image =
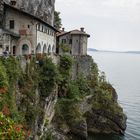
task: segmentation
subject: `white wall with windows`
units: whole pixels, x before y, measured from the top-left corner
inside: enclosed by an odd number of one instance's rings
[[[15,34],[19,35],[19,38],[14,39],[16,40],[11,39],[9,42],[12,44],[9,44],[9,51],[14,55],[18,55],[33,54],[40,53],[51,54],[56,53],[56,33],[55,29],[42,21],[35,18],[27,14],[25,14],[19,11],[20,10],[15,10],[11,8],[7,8],[9,9],[6,9],[4,20],[4,28]],[[7,46],[6,48],[8,48]],[[0,50],[1,52],[1,48]]]
[[[56,51],[56,40],[55,31],[52,29],[42,24],[38,24],[37,27],[37,44],[36,53],[47,53],[45,54],[55,53]]]

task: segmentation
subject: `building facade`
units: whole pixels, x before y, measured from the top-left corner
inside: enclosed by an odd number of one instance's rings
[[[65,32],[63,28],[62,32],[57,35],[57,43],[58,41],[57,46],[58,46],[57,50],[59,54],[68,53],[75,56],[78,55],[87,55],[87,50],[88,38],[91,36],[85,32],[84,29],[84,28],[79,29],[81,30],[74,30],[67,32]]]
[[[21,10],[16,8],[14,3],[10,5],[4,3],[4,7],[3,18],[1,27],[0,32],[0,54],[3,52],[7,51],[8,52],[12,55],[17,55],[34,54],[38,53],[43,54],[43,53],[47,54],[51,54],[56,53],[56,34],[57,30],[52,26],[47,23],[41,19]]]

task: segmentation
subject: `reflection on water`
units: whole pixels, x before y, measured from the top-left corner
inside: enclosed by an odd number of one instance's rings
[[[126,133],[124,137],[120,137],[115,135],[97,135],[91,136],[90,135],[89,140],[140,140],[140,56],[139,54],[111,53],[95,52],[90,53],[90,56],[91,54],[98,65],[100,70],[105,72],[107,77],[107,79],[115,88],[118,94],[119,100],[118,100],[120,104],[123,108],[128,118],[127,123],[127,128]]]

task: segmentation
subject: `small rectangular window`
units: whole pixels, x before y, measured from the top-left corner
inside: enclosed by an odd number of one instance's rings
[[[30,25],[28,25],[28,29],[30,29]]]
[[[3,47],[4,46],[0,44],[0,48],[2,49]]]
[[[42,33],[44,30],[44,28],[42,24]]]
[[[62,43],[66,44],[64,43],[66,43],[66,39],[62,39]]]
[[[72,44],[72,39],[70,39],[69,42],[69,44]]]
[[[9,46],[7,44],[6,49],[6,51],[9,51]]]
[[[38,31],[40,31],[40,24],[38,24]]]
[[[10,21],[9,25],[10,23],[10,29],[14,29],[15,24],[14,21],[15,20],[10,20],[9,23]]]

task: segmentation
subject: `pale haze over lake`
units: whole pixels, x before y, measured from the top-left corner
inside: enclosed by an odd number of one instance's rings
[[[128,118],[127,123],[127,128],[126,133],[124,137],[110,136],[101,136],[93,137],[89,140],[140,140],[140,54],[134,54],[116,53],[112,53],[94,52],[89,52],[90,55],[92,55],[95,61],[98,65],[100,70],[105,72],[107,77],[107,79],[115,88],[118,94],[119,100],[119,102],[124,109],[125,114],[126,113]]]

